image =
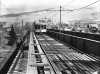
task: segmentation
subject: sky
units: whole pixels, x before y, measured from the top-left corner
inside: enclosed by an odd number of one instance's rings
[[[0,13],[1,15],[11,13],[13,13],[27,11],[33,11],[43,9],[52,8],[59,9],[60,4],[63,8],[64,9],[77,9],[83,7],[96,1],[98,0],[1,0],[1,7],[0,9],[1,13]],[[70,13],[66,12],[65,13],[64,11],[62,15],[67,17],[62,17],[65,19],[70,20],[79,19],[77,18],[82,19],[90,18],[91,18],[91,15],[89,14],[94,13],[100,12],[100,6],[99,8],[100,2],[99,2],[95,4],[90,6],[89,8],[91,9],[84,9],[79,11],[75,11]],[[87,15],[89,16],[85,16],[83,15]],[[60,14],[58,13],[57,13],[58,15]],[[60,16],[56,17],[59,18],[59,17]],[[83,18],[83,17],[83,16],[85,17]]]
[[[51,8],[49,7],[53,8],[51,7],[56,8],[58,8],[61,4],[62,6],[63,7],[67,9],[70,9],[79,8],[89,4],[96,1],[97,0],[1,0],[1,6],[3,11],[4,9],[7,10],[8,8],[8,11],[21,11],[25,10],[25,11],[33,9],[32,10],[42,9],[47,8]]]

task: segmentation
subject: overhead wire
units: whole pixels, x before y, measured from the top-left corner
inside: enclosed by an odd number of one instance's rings
[[[80,8],[77,8],[77,9],[71,9],[70,12],[67,12],[67,13],[72,13],[71,16],[78,15],[80,14],[80,12],[77,12],[75,13],[75,11],[79,11],[83,9],[85,9],[88,8],[90,6],[94,5],[95,4],[99,2],[100,2],[100,0],[98,0],[83,7]],[[66,9],[64,8],[65,11]],[[73,14],[72,12],[74,12]],[[75,14],[78,13],[78,14]],[[65,14],[65,15],[67,15]]]
[[[27,12],[17,13],[11,14],[1,15],[0,17],[13,17],[17,16],[30,14],[35,13],[47,11],[60,11],[58,10],[51,10],[56,8],[47,8],[49,9],[45,9],[33,11]],[[70,11],[71,12],[76,10],[80,10],[88,7],[98,2],[100,2],[100,0],[98,0],[90,4],[80,8],[75,9],[71,9],[61,10],[64,11]]]
[[[78,10],[78,11],[82,9],[86,8],[99,2],[100,2],[100,0],[98,0],[85,6],[80,8],[74,9],[65,9],[65,8],[61,11],[69,11],[66,13],[69,13],[73,11]],[[58,10],[48,10],[50,9],[46,10],[47,11],[60,11]]]
[[[27,12],[17,13],[10,14],[2,15],[0,17],[10,17],[11,16],[12,17],[24,15],[35,13],[47,11],[55,8],[48,8],[46,9],[39,10]]]
[[[78,10],[80,10],[86,8],[99,2],[100,2],[100,0],[98,0],[94,2],[87,5],[80,8],[75,9],[71,9],[71,11]]]

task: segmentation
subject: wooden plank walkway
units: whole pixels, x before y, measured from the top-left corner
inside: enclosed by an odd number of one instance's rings
[[[30,34],[29,50],[28,51],[28,57],[27,70],[26,74],[38,74],[37,66],[38,67],[44,67],[44,73],[47,74],[54,74],[54,73],[49,63],[48,62],[48,61],[44,53],[41,48],[37,39],[36,38],[36,37],[32,31]],[[36,55],[38,55],[42,58],[41,59],[42,62],[37,61]],[[34,46],[36,46],[38,51],[40,51],[38,53],[34,52],[36,51]]]
[[[36,64],[36,60],[35,55],[31,55],[35,53],[34,49],[33,40],[32,33],[30,33],[30,41],[29,45],[28,58],[27,69],[27,73],[25,74],[38,74],[37,71],[37,70],[36,66],[32,66],[34,65],[35,62]]]

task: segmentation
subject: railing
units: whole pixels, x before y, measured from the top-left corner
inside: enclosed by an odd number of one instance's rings
[[[59,32],[66,34],[72,35],[80,37],[86,38],[94,40],[100,41],[100,34],[87,33],[80,32],[68,31],[61,31],[52,29],[48,29],[48,31],[52,31]]]
[[[100,56],[100,41],[95,39],[95,37],[96,36],[93,37],[94,39],[90,38],[86,38],[85,35],[83,38],[82,35],[79,36],[77,35],[78,36],[74,35],[74,31],[72,36],[72,34],[68,34],[63,32],[59,32],[59,30],[49,30],[48,29],[47,34],[55,38],[68,44],[80,50],[81,51],[85,52],[85,53],[97,56]],[[91,34],[86,34],[90,36],[89,37],[93,35]],[[99,34],[98,37],[99,39]],[[81,32],[81,34],[82,34],[82,33]]]

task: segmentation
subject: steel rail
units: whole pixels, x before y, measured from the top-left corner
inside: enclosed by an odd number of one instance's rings
[[[34,33],[34,35],[36,38],[40,46],[46,57],[49,63],[53,70],[55,74],[57,74],[56,70],[55,69],[52,64],[51,60],[49,59],[47,53],[46,55],[46,51],[42,48],[41,44],[38,39],[36,35]]]
[[[8,74],[12,74],[14,70],[15,66],[16,68],[17,62],[18,62],[20,57],[21,57],[21,53],[22,51],[20,49],[16,56],[14,60],[7,73]]]
[[[75,73],[72,68],[70,68],[71,67],[67,65],[69,64],[67,64],[62,60],[60,58],[60,61],[64,63],[66,66],[67,67],[69,68],[69,70],[73,73],[71,74],[75,74]],[[49,41],[45,39],[47,38],[43,37],[45,40],[46,45],[48,42]],[[47,45],[49,49],[53,49],[51,47]],[[62,54],[61,51],[60,54]],[[58,50],[58,52],[59,52],[59,51]]]
[[[75,66],[77,67],[79,67],[79,69],[78,70],[84,67],[84,65],[80,63],[80,64],[75,64],[75,63],[69,60],[70,62],[74,63]],[[87,64],[87,66],[91,67],[91,69],[94,69],[95,71],[96,68],[94,64],[90,62],[91,65],[89,65]],[[81,70],[81,72],[87,71],[86,72],[90,72],[88,70]],[[79,58],[76,58],[80,60]],[[63,54],[68,59],[67,57]],[[50,49],[50,46],[49,46]],[[79,66],[81,66],[79,67]],[[82,67],[80,68],[80,67]],[[47,40],[46,40],[47,41]],[[88,57],[89,57],[89,56]],[[73,57],[74,58],[74,57]],[[79,62],[78,62],[79,63]],[[92,66],[91,66],[92,65]],[[85,74],[86,74],[86,73]]]

